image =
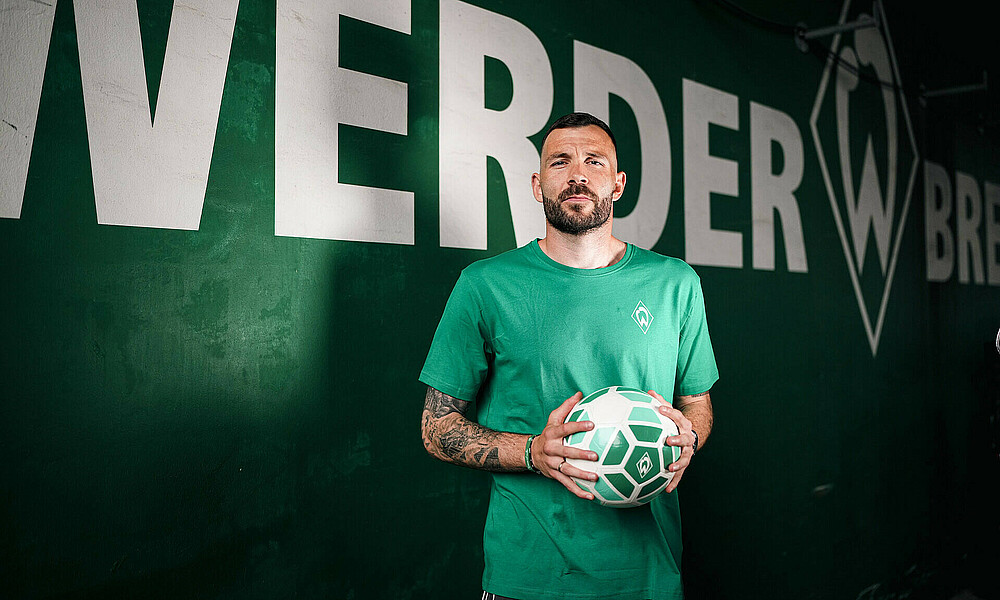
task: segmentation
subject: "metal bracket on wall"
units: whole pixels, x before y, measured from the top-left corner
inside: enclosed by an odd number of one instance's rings
[[[923,85],[920,86],[920,94],[919,98],[921,106],[926,107],[928,98],[932,98],[973,92],[984,91],[988,91],[988,81],[987,72],[983,70],[982,81],[979,83],[955,86],[927,91]]]
[[[878,0],[873,3],[872,12],[874,16],[863,15],[856,20],[846,23],[812,29],[803,23],[797,23],[794,34],[794,40],[798,49],[804,53],[809,52],[809,41],[830,35],[867,28],[880,28],[881,24],[880,16],[881,12]]]

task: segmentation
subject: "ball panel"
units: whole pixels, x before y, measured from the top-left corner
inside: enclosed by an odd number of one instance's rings
[[[653,479],[661,472],[660,463],[661,454],[657,448],[645,446],[637,446],[633,450],[625,467],[625,471],[638,483],[643,484]]]
[[[589,445],[590,450],[598,454],[599,457],[603,455],[606,448],[618,429],[614,427],[602,427],[594,430],[592,438]]]
[[[584,420],[590,420],[600,425],[607,424],[616,424],[621,422],[626,419],[629,409],[629,404],[611,393],[609,393],[588,405],[587,410],[590,416]]]
[[[623,474],[619,473],[610,473],[605,476],[611,486],[621,493],[622,496],[626,498],[630,498],[636,486]]]
[[[582,399],[577,405],[578,406],[592,402],[595,399],[601,396],[609,390],[613,389],[609,387],[593,392]]]
[[[630,445],[622,431],[617,431],[616,437],[609,450],[602,464],[612,466],[621,464],[628,452]]]
[[[658,477],[641,488],[637,496],[636,500],[642,502],[646,501],[654,496],[667,486],[673,477],[673,473],[668,473]]]
[[[616,386],[615,389],[618,393],[636,393],[645,396],[649,397],[645,392],[636,388],[627,387],[623,386]]]
[[[636,425],[630,424],[629,428],[638,441],[643,442],[656,442],[659,438],[662,431],[662,427],[657,427],[642,425]]]
[[[618,393],[624,397],[631,401],[649,404],[654,402],[654,398],[642,391],[628,388],[619,388]]]
[[[611,488],[603,477],[597,480],[594,484],[594,491],[596,495],[608,502],[620,502],[624,500],[624,498]]]
[[[633,407],[629,415],[629,421],[639,421],[653,423],[658,425],[661,424],[661,415],[651,408],[641,407]]]

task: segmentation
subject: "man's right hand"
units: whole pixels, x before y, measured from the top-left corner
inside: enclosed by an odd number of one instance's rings
[[[573,477],[594,481],[598,478],[596,474],[576,468],[566,462],[567,458],[595,461],[600,457],[594,452],[563,445],[563,438],[578,432],[591,430],[594,426],[593,421],[584,421],[563,423],[573,408],[583,397],[582,392],[577,392],[549,414],[547,424],[541,433],[534,439],[531,449],[531,457],[533,464],[544,476],[557,480],[576,496],[592,501],[595,496],[581,489],[571,478]]]

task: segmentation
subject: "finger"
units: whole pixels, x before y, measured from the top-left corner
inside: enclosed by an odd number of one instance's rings
[[[676,472],[671,481],[665,489],[665,493],[670,493],[674,491],[678,486],[683,475],[683,471],[678,471],[680,472]]]
[[[564,475],[573,478],[590,481],[596,481],[598,477],[595,473],[576,467],[567,462],[562,464],[562,467],[557,471]]]
[[[593,494],[586,492],[581,488],[569,477],[557,471],[553,473],[555,479],[562,484],[572,493],[579,498],[587,500],[594,500]]]
[[[678,460],[668,466],[668,470],[675,473],[684,470],[690,463],[690,454],[685,454],[683,451]]]
[[[592,451],[574,447],[564,446],[560,455],[566,458],[570,458],[596,462],[599,458],[598,454]]]
[[[551,412],[548,421],[549,424],[557,424],[562,423],[575,405],[577,403],[583,398],[583,393],[578,391],[573,395],[565,400],[561,405]]]
[[[663,404],[657,407],[658,412],[663,415],[668,417],[675,421],[680,418],[686,418],[682,412],[669,404]]]
[[[686,432],[678,435],[669,437],[664,440],[665,445],[685,447],[693,447],[694,441],[694,436],[691,432]]]
[[[592,430],[595,426],[593,421],[575,421],[575,422],[555,424],[551,425],[546,433],[550,433],[551,437],[560,439],[568,436],[574,433]]]
[[[668,466],[668,470],[672,472],[679,472],[685,470],[690,463],[694,453],[692,446],[683,446],[681,450],[680,454],[677,460]]]
[[[663,396],[653,390],[648,390],[648,393],[652,396],[657,400],[664,404],[668,405],[672,404],[669,401],[665,400]]]
[[[660,414],[672,420],[677,426],[679,431],[690,431],[692,424],[682,412],[674,408],[667,406],[660,406],[658,410]]]
[[[562,437],[554,437],[543,442],[542,451],[545,459],[554,458],[559,459],[552,463],[555,467],[566,458],[576,458],[585,460],[596,461],[598,457],[597,453],[583,449],[565,445],[562,440]]]

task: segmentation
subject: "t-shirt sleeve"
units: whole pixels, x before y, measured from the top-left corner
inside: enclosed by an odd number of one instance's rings
[[[719,378],[718,370],[709,334],[704,300],[700,281],[696,281],[689,296],[688,313],[681,326],[679,343],[675,391],[675,395],[693,395],[708,391]]]
[[[463,272],[449,298],[435,333],[422,370],[419,377],[420,381],[446,394],[465,401],[474,401],[488,371],[487,346],[488,335],[484,335],[484,325],[482,321],[481,300],[468,276]]]

